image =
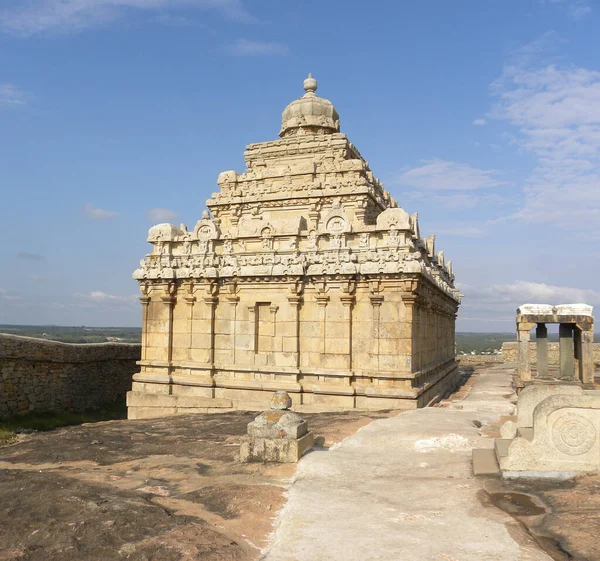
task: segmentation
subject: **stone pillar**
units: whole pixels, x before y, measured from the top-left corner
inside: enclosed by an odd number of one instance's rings
[[[537,378],[549,378],[548,361],[548,333],[546,324],[542,323],[538,323],[536,329],[536,337],[537,359]]]
[[[531,369],[530,346],[530,331],[534,326],[536,324],[526,323],[519,323],[517,327],[518,329],[518,374],[521,382],[531,382]]]
[[[574,360],[573,324],[565,324],[561,323],[559,326],[559,338],[560,360],[560,378],[564,380],[575,380]]]
[[[582,382],[581,360],[582,342],[581,331],[577,325],[573,325],[573,332],[574,364],[574,378]]]
[[[594,335],[593,326],[590,328],[581,330],[580,333],[581,346],[580,351],[580,379],[584,386],[594,389],[594,370],[593,347]]]

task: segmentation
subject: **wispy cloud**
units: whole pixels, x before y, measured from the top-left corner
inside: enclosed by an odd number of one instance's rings
[[[0,108],[13,108],[25,105],[29,100],[31,95],[23,91],[13,84],[9,83],[0,83]]]
[[[516,141],[518,145],[535,156],[538,162],[525,184],[525,202],[519,211],[508,217],[528,223],[547,223],[579,230],[600,230],[600,72],[563,63],[559,64],[545,61],[542,47],[552,41],[552,37],[546,36],[516,54],[505,67],[502,75],[491,87],[496,100],[492,115],[509,123],[516,128]]]
[[[94,208],[92,204],[88,203],[83,209],[84,213],[88,218],[96,220],[104,220],[116,217],[120,214],[115,211],[107,210],[98,208]]]
[[[15,254],[18,259],[30,261],[45,261],[45,257],[41,254],[22,251]]]
[[[239,39],[225,47],[225,52],[230,55],[235,56],[251,56],[274,55],[285,55],[289,54],[289,47],[284,43],[264,41],[255,41],[244,39]]]
[[[20,0],[9,2],[10,7],[0,11],[0,29],[13,35],[30,36],[49,32],[60,33],[71,33],[116,21],[135,11],[150,11],[160,14],[171,15],[172,10],[207,11],[217,12],[227,19],[242,23],[254,23],[258,20],[247,11],[242,0]],[[185,17],[180,14],[173,14],[174,16]]]
[[[478,118],[474,120],[472,124],[476,126],[483,126],[487,124],[487,121],[484,119],[482,118]]]
[[[20,296],[15,295],[10,293],[7,289],[0,288],[0,300],[7,301],[13,301],[20,300]]]
[[[568,304],[575,303],[600,304],[600,292],[591,289],[565,286],[560,286],[521,280],[506,284],[496,284],[480,288],[465,284],[458,283],[458,288],[465,296],[465,303],[469,307],[489,311],[514,311],[517,306],[526,303]]]
[[[153,21],[160,24],[172,27],[187,27],[198,26],[200,23],[195,19],[181,15],[177,14],[162,13],[154,17]]]
[[[443,227],[436,227],[436,233],[454,237],[473,238],[479,238],[484,237],[488,234],[481,228],[473,226],[461,226]]]
[[[178,216],[175,212],[169,209],[163,208],[152,208],[147,211],[146,216],[148,221],[154,224],[159,223],[168,223],[177,220]]]
[[[138,297],[135,295],[122,296],[109,294],[101,291],[91,291],[93,292],[81,293],[77,293],[73,294],[74,304],[79,307],[120,309],[130,309],[139,304]]]
[[[567,12],[571,18],[577,20],[581,19],[592,11],[592,9],[588,0],[538,0],[542,4],[550,4],[563,5],[567,10]]]
[[[422,165],[405,171],[391,183],[431,191],[470,191],[500,186],[506,183],[497,178],[498,170],[484,170],[476,168],[468,164],[438,159],[422,160]]]
[[[483,193],[475,191],[434,192],[422,190],[424,191],[408,191],[402,194],[406,197],[418,201],[425,201],[443,206],[449,209],[471,209],[481,205],[494,206],[504,205],[512,201],[510,198],[505,196],[493,193]]]

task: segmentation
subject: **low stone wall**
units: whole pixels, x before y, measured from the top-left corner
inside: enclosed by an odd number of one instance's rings
[[[502,346],[502,351],[501,360],[506,363],[517,363],[518,359],[518,342],[505,342]],[[548,359],[550,365],[559,365],[559,343],[548,343]],[[600,343],[595,343],[592,345],[593,349],[593,359],[596,364],[600,363]],[[530,345],[530,355],[532,364],[537,364],[537,358],[536,345],[533,341]]]
[[[32,411],[77,412],[96,408],[104,404],[114,402],[124,397],[131,388],[131,379],[137,368],[136,361],[140,360],[141,346],[136,344],[105,343],[101,344],[70,344],[5,334],[0,334],[0,418]]]
[[[461,365],[470,364],[502,363],[503,361],[503,355],[457,355],[457,359]]]

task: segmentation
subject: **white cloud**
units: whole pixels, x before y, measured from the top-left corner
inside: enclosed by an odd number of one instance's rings
[[[16,254],[17,259],[32,261],[45,261],[45,257],[43,255],[36,253],[27,252],[21,251]]]
[[[518,280],[507,284],[495,284],[482,288],[463,283],[457,283],[457,288],[465,295],[461,307],[465,314],[491,318],[495,321],[504,318],[510,318],[514,320],[516,308],[525,303],[535,303],[558,304],[581,303],[600,305],[600,292],[586,288],[559,286],[522,280]]]
[[[478,126],[483,126],[487,124],[487,122],[485,119],[481,118],[478,118],[474,120],[472,124]]]
[[[582,67],[551,64],[541,60],[544,45],[552,37],[546,36],[539,41],[525,47],[505,68],[502,76],[492,85],[492,91],[497,100],[493,112],[494,117],[507,121],[517,129],[516,141],[522,148],[535,156],[538,162],[525,185],[525,201],[521,209],[509,217],[528,223],[549,223],[567,228],[584,230],[599,229],[600,209],[600,72]]]
[[[146,214],[148,221],[154,224],[161,223],[169,223],[176,220],[179,216],[174,211],[164,208],[153,208],[148,210]]]
[[[13,301],[20,300],[20,296],[14,295],[10,293],[6,289],[0,288],[0,300],[5,301]]]
[[[113,218],[120,214],[117,212],[93,207],[89,202],[84,208],[84,214],[89,218],[96,220],[103,220]]]
[[[0,83],[0,108],[13,108],[25,105],[31,96],[11,83]]]
[[[243,23],[254,23],[258,20],[245,9],[243,0],[21,0],[12,2],[13,7],[0,11],[0,29],[13,35],[30,36],[50,32],[66,33],[79,31],[124,18],[130,11],[151,11],[161,14],[168,14],[171,9],[213,11],[231,20]]]
[[[239,39],[225,47],[225,53],[235,56],[249,56],[272,55],[285,55],[289,54],[289,49],[287,45],[283,43],[264,41],[253,41],[245,39]]]
[[[423,160],[421,166],[409,169],[392,183],[430,191],[470,191],[500,186],[506,183],[495,178],[499,172],[495,170],[484,170],[476,168],[468,164],[436,159]]]
[[[494,193],[460,192],[433,193],[429,191],[407,191],[402,195],[413,200],[419,200],[444,206],[449,209],[471,209],[481,205],[496,206],[505,204],[510,201],[508,198]]]
[[[101,291],[94,291],[86,293],[77,293],[73,294],[73,298],[77,307],[92,308],[104,308],[121,310],[124,309],[130,309],[138,304],[138,297],[134,295],[123,296],[108,294]]]
[[[560,4],[564,5],[567,9],[569,14],[573,19],[578,20],[582,18],[586,15],[590,13],[592,9],[589,4],[589,0],[540,0],[540,4]]]

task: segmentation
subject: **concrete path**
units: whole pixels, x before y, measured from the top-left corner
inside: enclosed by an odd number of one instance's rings
[[[313,451],[300,462],[296,480],[290,489],[288,502],[280,513],[270,548],[264,553],[263,561],[368,561],[372,560],[417,561],[551,561],[510,516],[485,502],[481,483],[472,476],[471,451],[473,447],[491,446],[493,440],[482,438],[474,420],[486,424],[514,411],[510,399],[510,370],[498,365],[481,371],[465,399],[447,406],[410,411],[391,418],[375,421],[328,451]]]

